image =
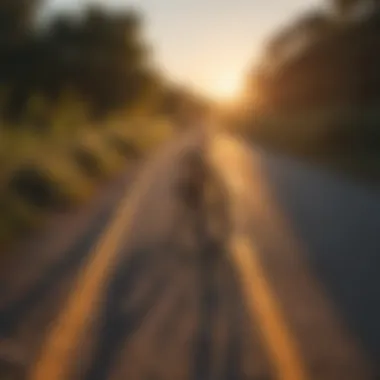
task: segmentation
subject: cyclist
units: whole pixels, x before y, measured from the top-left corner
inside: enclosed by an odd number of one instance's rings
[[[211,239],[225,246],[230,230],[230,221],[228,207],[228,201],[221,182],[215,173],[210,167],[205,157],[205,152],[202,150],[195,150],[185,155],[183,163],[183,176],[180,180],[177,190],[180,198],[186,207],[185,209],[186,215],[194,225],[198,239]]]

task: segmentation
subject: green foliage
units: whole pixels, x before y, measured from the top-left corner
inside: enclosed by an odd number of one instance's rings
[[[325,108],[354,106],[377,101],[380,94],[380,76],[377,68],[380,64],[380,54],[378,54],[380,43],[379,33],[380,29],[380,9],[375,7],[372,14],[363,19],[342,19],[322,10],[318,10],[300,17],[290,26],[281,30],[273,37],[268,45],[264,63],[254,71],[250,80],[249,88],[252,94],[259,94],[258,111],[266,113],[287,112],[295,112]],[[370,2],[360,1],[340,2],[352,6]]]
[[[87,116],[97,119],[102,118],[110,112],[133,105],[149,96],[157,84],[154,71],[150,64],[146,46],[141,36],[141,23],[140,16],[132,11],[112,13],[98,6],[90,6],[81,19],[75,20],[62,15],[51,21],[41,33],[33,28],[33,14],[28,6],[23,10],[25,0],[11,0],[0,2],[0,21],[12,13],[12,19],[28,20],[28,33],[21,32],[24,22],[16,22],[7,26],[7,30],[0,29],[0,49],[2,57],[0,64],[0,85],[10,89],[4,106],[6,118],[19,122],[27,120],[32,124],[41,124],[41,120],[46,121],[51,120],[49,107],[55,110],[61,108],[63,103],[73,99],[85,104]],[[14,34],[21,35],[18,39],[13,39]],[[68,96],[67,86],[71,88]]]
[[[102,170],[102,161],[100,157],[93,151],[83,146],[80,146],[73,149],[73,158],[76,163],[83,173],[91,178],[101,178],[105,175],[104,170]]]
[[[81,18],[60,15],[37,31],[35,23],[35,15],[39,5],[44,5],[37,0],[5,0],[0,2],[0,244],[22,231],[32,227],[54,210],[74,206],[85,201],[91,196],[96,185],[128,167],[128,163],[140,158],[172,135],[167,122],[158,121],[157,114],[162,115],[160,104],[167,85],[151,65],[147,47],[142,37],[140,15],[132,11],[112,12],[97,6],[86,9]]]
[[[27,202],[23,199],[12,193],[8,192],[3,189],[0,193],[0,246],[5,243],[9,242],[14,237],[29,231],[39,226],[43,221],[43,216],[40,212],[40,210]]]
[[[74,137],[78,131],[86,127],[89,122],[88,108],[83,100],[77,96],[74,91],[66,88],[62,93],[58,99],[52,110],[51,125],[51,129],[54,135],[62,137],[63,136],[69,136]]]
[[[137,148],[135,144],[127,138],[121,135],[121,134],[114,133],[107,136],[107,140],[112,150],[113,148],[117,153],[126,158],[131,159],[136,159],[141,158],[141,153]]]
[[[370,166],[380,174],[380,131],[379,127],[380,115],[380,70],[380,10],[378,1],[343,1],[333,1],[338,12],[326,12],[321,9],[302,16],[291,25],[277,32],[268,44],[267,51],[261,64],[255,67],[249,79],[247,95],[248,109],[246,120],[240,127],[244,134],[257,142],[288,153],[323,163],[329,166],[343,167],[347,170],[353,172],[359,169],[364,173]],[[360,16],[360,6],[372,3],[375,7],[365,16]]]
[[[86,179],[82,177],[79,171],[70,160],[70,156],[67,156],[61,152],[57,151],[56,153],[49,152],[49,161],[29,160],[14,168],[9,177],[8,182],[8,188],[11,193],[15,194],[30,204],[43,210],[50,210],[64,208],[74,205],[84,200],[90,195],[91,191],[90,183]]]
[[[332,0],[332,2],[333,6],[338,13],[339,14],[344,15],[352,11],[352,9],[356,7],[365,4],[363,5],[369,4],[374,1],[368,0]]]
[[[0,36],[1,40],[10,40],[17,42],[23,39],[27,35],[31,28],[37,7],[41,1],[37,0],[1,0],[0,11]]]
[[[28,165],[17,169],[11,176],[9,184],[9,190],[25,200],[29,203],[37,207],[44,208],[54,208],[62,205],[67,202],[67,199],[63,199],[60,193],[60,189],[58,185],[53,179],[51,173],[45,172],[38,167]]]

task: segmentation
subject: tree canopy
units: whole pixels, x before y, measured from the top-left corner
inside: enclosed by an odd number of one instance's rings
[[[7,117],[17,120],[23,113],[29,98],[37,93],[46,98],[48,102],[53,104],[69,89],[84,99],[92,116],[98,118],[116,109],[131,107],[153,89],[156,82],[156,73],[150,62],[148,47],[142,37],[141,28],[142,24],[140,15],[130,10],[116,13],[112,13],[99,6],[90,6],[81,17],[74,18],[68,15],[58,15],[42,31],[35,26],[35,16],[40,2],[36,0],[0,0],[0,85],[8,94],[5,107]]]
[[[378,101],[380,93],[380,75],[377,69],[380,65],[380,17],[379,2],[367,0],[332,1],[332,4],[342,10],[362,4],[372,4],[371,12],[361,17],[346,19],[319,9],[304,15],[288,27],[277,32],[268,43],[264,64],[254,69],[250,81],[251,92],[260,95],[256,97],[260,104],[255,104],[264,112],[280,112],[304,111],[338,106],[349,107],[353,105],[368,104]]]

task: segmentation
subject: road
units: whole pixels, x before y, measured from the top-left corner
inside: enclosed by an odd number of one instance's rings
[[[81,379],[90,380],[113,379],[295,379],[377,379],[380,374],[377,364],[380,351],[379,307],[380,289],[376,266],[380,243],[376,227],[380,225],[380,193],[287,158],[265,152],[228,136],[221,135],[214,139],[210,151],[209,161],[221,180],[233,222],[230,237],[199,235],[190,210],[177,195],[176,186],[184,176],[185,153],[199,148],[200,140],[196,134],[182,137],[160,150],[148,163],[101,191],[98,197],[81,211],[61,216],[41,235],[20,244],[12,253],[15,258],[1,274],[2,282],[0,297],[0,356],[9,358],[0,363],[0,377],[40,380]],[[28,263],[16,252],[30,250]]]

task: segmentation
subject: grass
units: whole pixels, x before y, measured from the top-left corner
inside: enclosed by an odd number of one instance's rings
[[[0,200],[1,217],[0,220],[0,244],[4,244],[9,242],[14,238],[41,225],[43,221],[43,215],[39,212],[38,208],[30,204],[23,199],[14,194],[10,193],[6,194],[2,193]]]
[[[41,225],[52,211],[65,209],[77,206],[90,199],[99,183],[110,179],[126,168],[147,155],[150,151],[170,137],[172,132],[169,124],[162,120],[146,120],[140,119],[127,122],[116,122],[102,126],[102,129],[86,127],[69,135],[54,133],[50,135],[41,136],[25,132],[0,130],[0,247],[23,233]]]
[[[82,173],[84,175],[92,179],[97,179],[99,180],[108,178],[117,172],[123,164],[123,159],[113,150],[107,145],[106,135],[91,132],[83,135],[79,141],[72,145],[70,152],[72,161],[75,163]]]

